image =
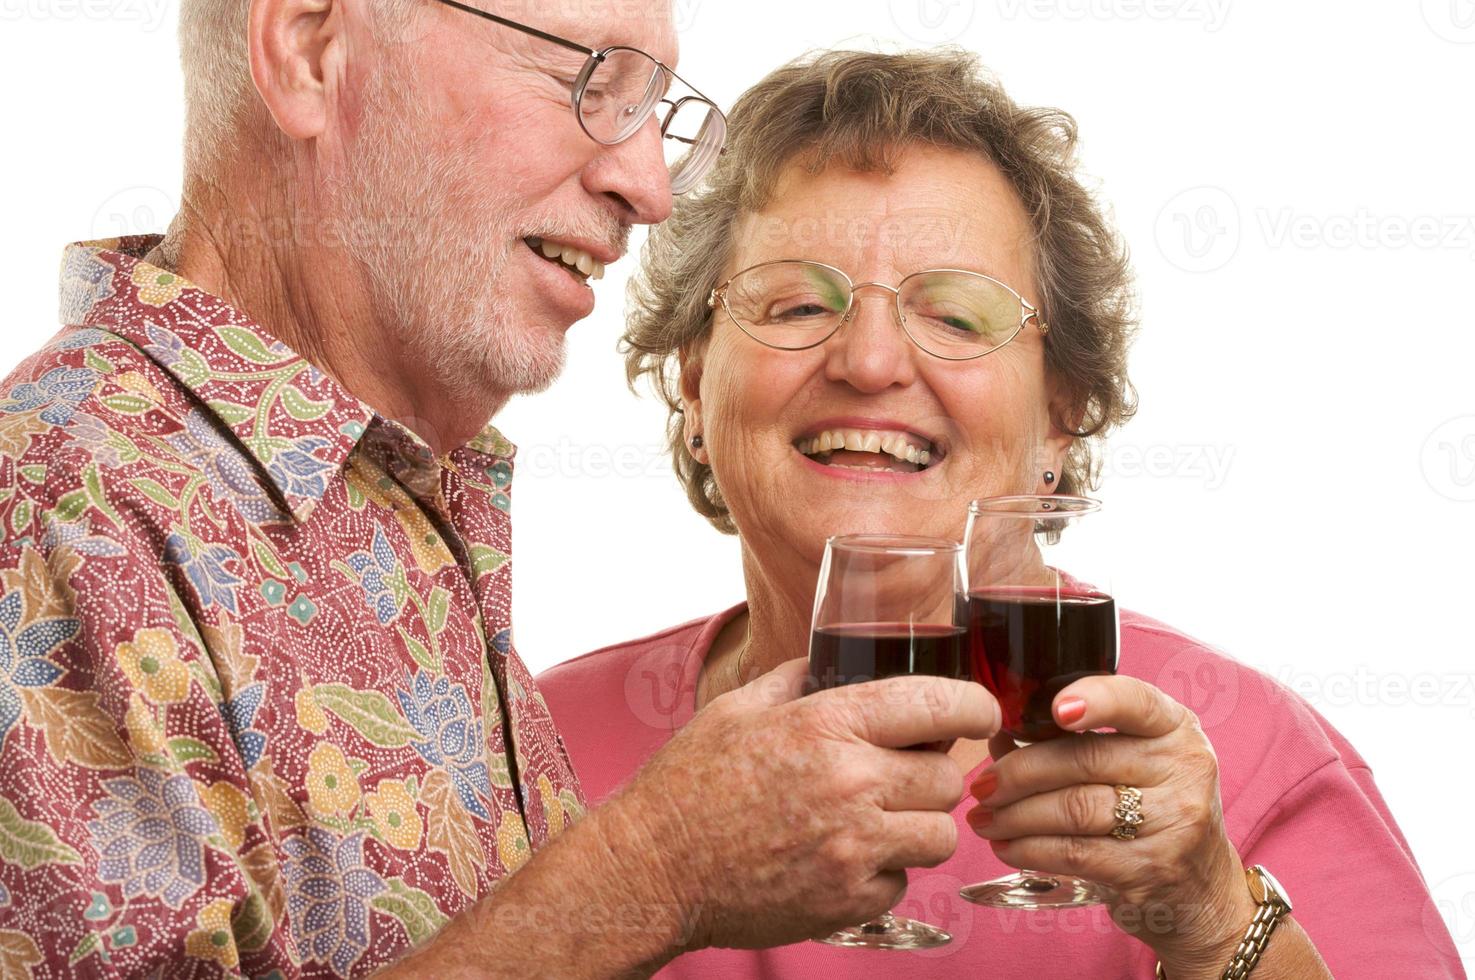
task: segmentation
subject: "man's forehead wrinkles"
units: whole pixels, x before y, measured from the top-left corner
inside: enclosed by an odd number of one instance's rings
[[[516,0],[512,3],[495,5],[493,12],[542,30],[557,34],[597,50],[612,46],[629,46],[643,49],[669,65],[674,63],[678,53],[670,2],[663,0],[565,0],[553,3]]]

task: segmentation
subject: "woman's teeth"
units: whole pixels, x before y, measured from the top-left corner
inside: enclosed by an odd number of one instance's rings
[[[573,246],[533,237],[524,240],[532,248],[551,260],[559,262],[580,274],[587,279],[598,280],[603,278],[605,266],[587,253]]]
[[[923,469],[931,462],[931,452],[927,447],[914,445],[911,436],[902,432],[874,430],[827,430],[813,437],[799,441],[797,447],[802,454],[812,457],[840,450],[886,454],[899,461],[914,464]]]

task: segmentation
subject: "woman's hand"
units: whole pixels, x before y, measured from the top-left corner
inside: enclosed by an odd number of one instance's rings
[[[1222,970],[1255,912],[1239,857],[1224,831],[1216,756],[1194,713],[1144,681],[1124,676],[1087,677],[1062,690],[1053,704],[1054,717],[1061,727],[1075,732],[1108,727],[1113,733],[1068,736],[1019,748],[1003,735],[991,741],[994,761],[970,787],[981,804],[967,815],[971,825],[1002,861],[1015,867],[1075,875],[1110,886],[1119,897],[1110,903],[1114,922],[1155,949],[1173,977]],[[1143,822],[1134,840],[1112,838],[1118,784],[1140,788]]]

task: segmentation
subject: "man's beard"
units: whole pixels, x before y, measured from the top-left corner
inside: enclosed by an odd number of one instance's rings
[[[349,158],[347,179],[339,188],[340,207],[348,225],[347,248],[365,267],[375,308],[392,323],[406,352],[434,377],[443,397],[460,402],[493,393],[501,397],[544,390],[560,375],[566,357],[563,331],[531,329],[515,321],[509,266],[516,249],[525,247],[506,216],[517,213],[520,202],[474,171],[471,155],[448,150],[420,104],[402,93],[418,91],[409,68],[377,72],[365,93],[363,125]]]

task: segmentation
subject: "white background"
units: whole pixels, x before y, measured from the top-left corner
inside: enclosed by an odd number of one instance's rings
[[[1475,595],[1475,302],[1475,144],[1469,98],[1475,90],[1475,9],[1468,0],[1374,3],[1200,0],[855,0],[848,2],[674,0],[683,40],[682,72],[725,105],[767,69],[814,46],[896,47],[954,41],[979,51],[1019,101],[1064,106],[1080,120],[1084,159],[1131,245],[1143,297],[1144,329],[1132,361],[1143,409],[1113,444],[1101,497],[1134,544],[1115,555],[1117,592],[1128,605],[1175,624],[1281,679],[1312,701],[1369,759],[1468,961],[1475,961],[1475,850],[1470,845],[1475,688],[1470,621]],[[568,374],[551,393],[513,403],[498,424],[521,448],[516,486],[518,647],[536,671],[583,652],[723,608],[742,596],[735,547],[691,513],[659,453],[664,411],[627,393],[615,352],[628,259],[600,284],[600,310],[572,330]],[[0,162],[6,224],[0,242],[6,304],[0,363],[5,371],[54,332],[56,262],[66,241],[164,227],[177,192],[182,118],[172,0],[0,0],[0,88],[8,150]]]

